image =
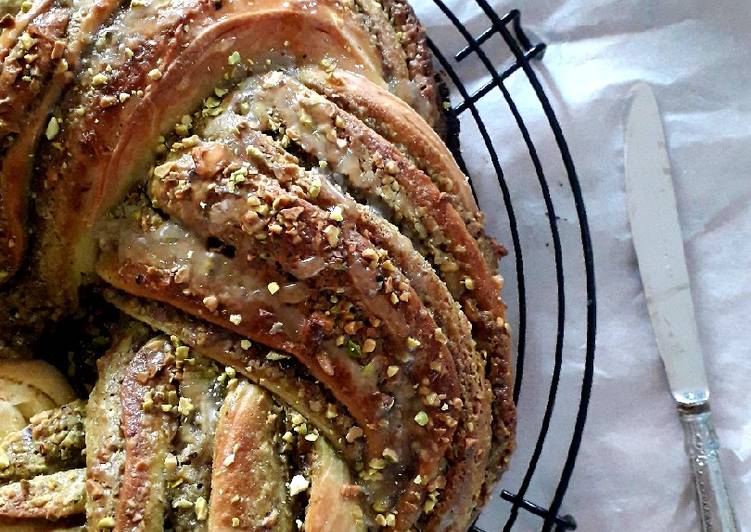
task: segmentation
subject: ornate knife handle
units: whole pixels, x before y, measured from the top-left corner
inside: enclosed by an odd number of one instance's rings
[[[719,444],[708,406],[703,408],[689,410],[679,409],[681,420],[684,428],[686,451],[691,461],[697,496],[698,510],[703,532],[739,532],[739,528],[726,487],[722,471],[718,452]]]

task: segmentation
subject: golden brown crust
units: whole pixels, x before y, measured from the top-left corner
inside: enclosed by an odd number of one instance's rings
[[[0,137],[4,137],[0,183],[0,231],[17,235],[3,268],[7,279],[23,258],[31,156],[41,135],[33,202],[30,267],[7,283],[0,304],[11,318],[0,333],[0,349],[25,350],[27,338],[76,307],[79,286],[101,281],[129,294],[105,290],[107,299],[131,315],[175,337],[157,339],[142,347],[148,331],[125,333],[100,365],[100,378],[87,409],[88,527],[199,530],[237,526],[289,526],[308,509],[308,530],[328,528],[322,507],[334,504],[348,524],[360,507],[365,524],[401,530],[461,530],[468,525],[511,447],[514,417],[510,396],[508,335],[496,264],[500,249],[488,238],[465,178],[431,126],[441,129],[437,90],[423,29],[404,0],[317,0],[311,10],[309,0],[140,1],[84,0],[74,5],[36,0],[0,31],[0,57],[7,65],[0,77]],[[227,388],[247,390],[246,378],[271,392],[261,409],[269,420],[281,411],[274,401],[293,407],[280,448],[289,457],[265,472],[277,494],[285,477],[294,493],[285,516],[236,499],[243,473],[259,483],[266,478],[251,467],[251,452],[235,477],[218,472],[215,453],[223,463],[236,455],[236,442],[255,443],[268,457],[284,428],[250,412],[227,410],[242,398],[231,395],[219,427],[213,423]],[[25,80],[21,70],[33,62],[46,83]],[[30,34],[39,35],[32,54],[20,53]],[[217,516],[202,515],[209,498]],[[307,479],[318,480],[307,500]]]
[[[116,338],[107,354],[98,361],[99,378],[90,396],[86,409],[85,432],[87,477],[86,486],[87,495],[86,510],[87,522],[93,531],[102,520],[110,519],[114,521],[118,494],[120,490],[122,470],[124,463],[124,440],[120,429],[121,409],[120,392],[128,365],[146,338],[145,327],[131,327]]]
[[[410,77],[415,83],[419,92],[427,106],[424,110],[417,108],[429,124],[435,128],[441,135],[445,132],[441,117],[442,104],[431,52],[428,47],[425,31],[407,0],[384,0],[382,3],[397,33],[407,59],[407,64]]]
[[[0,77],[0,153],[5,152],[0,161],[0,282],[8,279],[19,267],[26,248],[26,211],[32,162],[28,156],[34,152],[35,145],[45,123],[51,101],[45,101],[45,83],[48,72],[55,68],[62,53],[61,49],[71,10],[67,8],[55,7],[42,13],[33,21],[4,59]]]
[[[490,360],[488,374],[494,390],[494,453],[490,461],[489,479],[495,479],[498,468],[511,449],[514,418],[510,389],[509,350],[505,318],[505,307],[498,296],[502,280],[495,274],[495,265],[488,261],[457,211],[435,184],[398,150],[355,118],[288,77],[271,74],[252,95],[261,105],[253,109],[262,127],[273,128],[273,122],[264,122],[264,114],[268,114],[285,126],[287,134],[305,151],[326,161],[332,170],[343,175],[348,188],[371,203],[384,202],[392,209],[392,217],[404,229],[410,229],[417,244],[423,244],[422,252],[431,258],[442,277],[472,323],[479,350]],[[365,178],[368,169],[376,176]]]
[[[305,515],[305,532],[325,532],[335,530],[358,532],[366,532],[366,518],[359,502],[358,496],[347,466],[323,438],[319,438],[315,440],[311,457],[309,498]]]
[[[21,519],[42,519],[54,521],[77,514],[83,513],[85,501],[85,470],[81,468],[57,472],[47,475],[41,475],[28,480],[21,480],[0,487],[0,518]]]
[[[305,14],[302,0],[279,5],[276,1],[225,2],[218,8],[209,0],[193,0],[161,13],[157,24],[145,23],[159,6],[148,4],[136,12],[127,11],[112,23],[113,44],[89,58],[90,68],[81,74],[61,106],[69,111],[59,138],[61,150],[47,150],[46,172],[43,179],[46,192],[39,200],[41,219],[39,254],[33,262],[40,270],[37,275],[47,281],[53,303],[62,304],[74,300],[81,273],[91,270],[93,253],[89,232],[91,224],[120,200],[149,159],[157,138],[199,103],[204,96],[223,83],[225,74],[241,75],[249,66],[243,61],[228,66],[227,41],[232,40],[240,57],[262,58],[272,50],[283,49],[286,56],[314,64],[330,54],[340,63],[376,79],[380,74],[380,65],[363,32],[353,25],[339,25],[342,10],[333,2],[322,2],[314,14]],[[128,32],[132,56],[119,51],[117,38]],[[120,94],[135,94],[121,103]],[[83,116],[71,111],[79,108],[85,109]],[[310,40],[309,34],[321,35],[320,39]],[[157,39],[151,38],[155,32],[163,36]],[[113,69],[111,75],[106,72],[107,66]],[[86,205],[83,212],[76,207]]]
[[[269,395],[255,385],[242,381],[229,394],[220,411],[214,447],[214,466],[212,478],[212,491],[209,509],[209,529],[214,530],[227,530],[237,527],[248,530],[265,530],[292,531],[294,527],[286,485],[287,477],[286,468],[280,458],[278,439],[279,412],[274,406]]]
[[[172,307],[148,300],[141,300],[110,289],[106,293],[107,300],[124,312],[162,332],[175,336],[197,353],[232,368],[238,373],[273,393],[279,401],[299,412],[352,464],[362,462],[363,448],[361,439],[348,442],[346,436],[355,424],[353,420],[321,385],[303,371],[294,367],[291,357],[286,358],[280,353],[272,352],[236,334],[183,313]]]
[[[0,283],[10,279],[20,266],[27,248],[27,212],[33,157],[41,135],[53,142],[63,124],[61,113],[53,114],[53,107],[67,86],[74,78],[73,74],[79,67],[82,51],[90,36],[117,6],[120,0],[100,0],[96,1],[82,1],[74,5],[64,2],[35,2],[27,13],[17,16],[13,25],[4,30],[0,40],[0,58],[4,61],[0,80],[0,252]]]
[[[169,257],[159,256],[160,269],[146,257],[143,265],[127,261],[119,266],[111,261],[119,254],[117,247],[99,261],[99,273],[110,283],[136,295],[146,296],[171,303],[190,313],[278,349],[292,353],[318,378],[328,387],[358,421],[370,443],[371,458],[379,458],[386,448],[396,449],[399,459],[388,467],[395,472],[403,470],[432,479],[455,428],[453,400],[456,396],[455,381],[445,380],[456,374],[444,346],[434,338],[436,326],[419,325],[412,316],[426,321],[430,316],[417,311],[407,312],[399,317],[392,315],[394,305],[387,301],[380,309],[379,319],[404,331],[403,336],[393,335],[394,340],[407,337],[418,343],[410,349],[400,342],[394,344],[396,350],[409,357],[411,364],[404,367],[399,376],[385,383],[389,396],[363,379],[347,354],[333,346],[334,338],[326,339],[325,333],[315,321],[298,329],[286,326],[284,313],[271,313],[262,306],[251,307],[265,300],[245,299],[241,301],[224,297],[221,302],[221,310],[207,308],[204,300],[222,292],[212,290],[210,279],[202,279],[201,284],[186,280],[191,296],[185,296],[186,284],[174,282],[173,274],[180,266],[165,261]],[[411,398],[411,386],[428,377],[431,383],[422,393],[434,393],[448,400],[424,405],[420,397]],[[432,421],[424,427],[412,421],[401,422],[395,417],[401,411],[405,412],[408,420],[421,412]],[[371,308],[378,299],[377,290],[370,289],[368,277],[360,276],[358,290],[369,290]],[[401,501],[419,500],[424,490],[412,482],[407,494]],[[250,275],[257,273],[257,268],[246,269],[239,261],[226,261]],[[322,366],[321,353],[316,346],[327,346],[326,363]],[[407,519],[418,509],[414,506],[399,513]],[[281,330],[268,334],[278,320],[282,325]],[[296,315],[316,317],[316,313],[300,311]],[[117,246],[127,246],[129,241],[121,236]],[[418,305],[420,300],[414,295],[407,303]],[[419,453],[412,459],[407,458],[415,447]],[[350,270],[366,272],[369,267],[356,270],[350,262]],[[357,246],[357,236],[353,235],[353,246]],[[232,287],[224,283],[225,294]],[[238,254],[247,252],[238,245]],[[241,316],[233,324],[231,316]],[[382,397],[380,401],[374,402],[373,397]],[[387,483],[380,484],[382,491]],[[339,282],[347,281],[345,276]],[[389,404],[383,406],[386,398]]]
[[[352,220],[363,234],[367,234],[375,246],[387,250],[391,259],[403,272],[422,301],[426,303],[436,323],[446,335],[447,345],[457,367],[457,373],[462,391],[463,408],[460,416],[454,443],[450,452],[446,494],[433,514],[437,516],[450,512],[453,519],[459,522],[467,521],[472,510],[477,505],[485,477],[482,465],[488,462],[490,441],[490,390],[484,375],[484,360],[474,348],[470,324],[461,312],[445,286],[422,256],[414,250],[410,241],[393,226],[340,191],[324,179],[316,198],[307,198],[323,209],[341,208],[345,218]],[[297,165],[297,159],[284,151],[279,144],[264,135],[244,134],[243,140],[247,145],[240,143],[234,148],[242,150],[250,146],[255,154],[254,161],[282,181],[305,172]],[[229,145],[233,142],[233,132],[220,130],[221,123],[235,124],[237,119],[220,115],[207,124],[206,131]],[[233,105],[243,98],[241,93],[227,108],[224,114],[230,114]]]
[[[472,194],[467,178],[459,168],[453,157],[437,133],[429,127],[427,123],[419,119],[415,110],[389,92],[369,82],[360,75],[344,70],[338,70],[331,75],[326,76],[318,69],[303,69],[300,73],[300,81],[329,98],[340,107],[356,116],[388,141],[403,148],[417,166],[429,176],[441,191],[451,195],[451,201],[463,214],[465,219],[470,220],[479,216],[479,210]]]
[[[121,428],[125,442],[124,468],[115,519],[117,530],[162,530],[165,510],[165,459],[176,428],[176,421],[173,411],[177,408],[174,381],[174,348],[167,340],[157,338],[146,343],[131,361],[125,373],[120,394],[122,411]]]

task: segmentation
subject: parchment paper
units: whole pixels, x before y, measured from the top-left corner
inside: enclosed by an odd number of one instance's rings
[[[623,128],[630,88],[637,79],[652,83],[663,113],[698,322],[712,390],[712,402],[730,489],[744,530],[751,530],[751,409],[748,401],[751,384],[751,175],[751,4],[746,0],[533,0],[517,2],[495,1],[499,14],[520,7],[525,27],[548,44],[546,56],[536,68],[561,122],[581,179],[594,245],[597,280],[598,327],[595,381],[584,441],[562,511],[574,515],[582,531],[682,531],[698,529],[690,474],[683,448],[682,431],[674,411],[648,317],[631,240],[624,201]],[[556,290],[550,230],[540,188],[514,122],[497,90],[479,103],[509,183],[524,250],[524,271],[528,288],[528,332],[524,378],[519,408],[519,448],[499,489],[518,490],[537,436],[553,366]],[[567,301],[562,379],[550,433],[527,496],[544,505],[550,503],[568,445],[581,376],[584,349],[583,276],[578,228],[568,185],[543,115],[522,76],[513,76],[507,84],[526,120],[550,180],[562,241]],[[509,246],[508,220],[481,137],[465,112],[462,139],[466,157],[492,231]],[[449,57],[465,43],[431,0],[413,1],[431,36]],[[472,0],[447,1],[476,36],[489,25]],[[487,531],[500,530],[508,511],[508,503],[496,500],[481,517],[480,525]],[[514,254],[503,262],[512,322],[518,326]],[[470,88],[480,87],[489,78],[476,60],[458,68]],[[498,66],[509,58],[497,36],[484,47]],[[539,530],[540,519],[520,513],[518,530]]]

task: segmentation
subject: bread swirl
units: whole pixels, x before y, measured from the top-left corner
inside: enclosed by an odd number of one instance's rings
[[[54,329],[54,321],[79,309],[79,290],[95,286],[107,304],[167,335],[149,340],[149,331],[132,324],[99,362],[99,379],[86,406],[86,519],[89,527],[128,529],[199,528],[291,529],[298,518],[309,531],[333,527],[444,530],[466,530],[482,504],[513,446],[514,410],[511,402],[508,333],[497,265],[502,249],[484,234],[482,218],[465,178],[439,136],[445,129],[431,62],[419,24],[404,1],[205,1],[76,2],[39,0],[4,24],[0,40],[4,69],[0,82],[0,225],[2,308],[12,317],[0,332],[0,349],[34,352],[34,340]],[[291,430],[303,424],[315,427],[315,439]],[[289,494],[311,480],[308,499]],[[235,381],[226,399],[221,379]]]

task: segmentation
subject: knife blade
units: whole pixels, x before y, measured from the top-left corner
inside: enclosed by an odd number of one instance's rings
[[[640,85],[636,87],[626,128],[625,156],[626,188],[632,235],[650,317],[673,397],[680,405],[693,406],[709,401],[709,392],[698,334],[674,192],[663,129],[656,100],[648,85]]]
[[[625,138],[625,182],[630,225],[648,310],[658,349],[664,365],[671,392],[677,404],[680,418],[684,428],[685,446],[692,466],[700,520],[704,531],[736,532],[738,528],[720,465],[718,450],[719,444],[710,415],[709,404],[710,394],[699,339],[664,132],[657,102],[648,84],[640,83],[634,87],[633,98],[627,120]]]

